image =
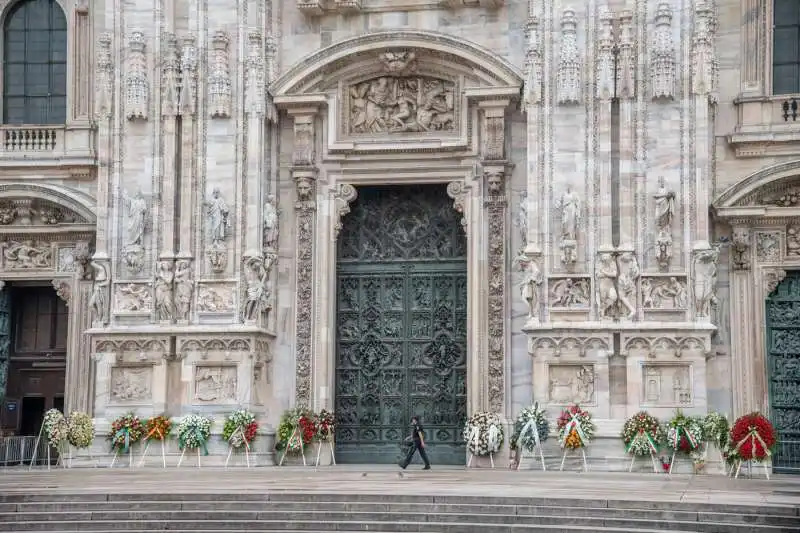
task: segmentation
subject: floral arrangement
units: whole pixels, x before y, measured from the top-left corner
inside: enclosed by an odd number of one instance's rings
[[[702,423],[703,437],[706,442],[713,444],[720,450],[725,450],[729,444],[730,425],[725,415],[715,412],[711,412],[704,417]]]
[[[754,412],[740,417],[734,423],[730,433],[730,443],[733,448],[732,453],[735,458],[745,461],[763,461],[772,455],[772,451],[777,443],[777,433],[768,419],[758,412]]]
[[[202,449],[205,456],[208,455],[207,443],[210,437],[210,433],[212,422],[209,418],[195,414],[191,414],[182,419],[177,428],[177,434],[180,450],[195,449]]]
[[[226,418],[224,425],[222,437],[226,441],[234,448],[239,448],[250,443],[256,438],[258,427],[255,416],[250,412],[246,410],[237,410]]]
[[[667,434],[667,444],[669,448],[676,452],[682,452],[691,454],[695,450],[703,443],[703,431],[701,421],[695,418],[685,416],[679,409],[673,418],[669,423]]]
[[[315,417],[312,413],[311,415],[304,415],[299,418],[297,422],[297,426],[302,437],[302,442],[304,447],[309,445],[313,440],[317,434],[317,430],[315,422]],[[295,451],[302,451],[299,442],[295,439],[294,441],[290,441],[289,446]]]
[[[145,440],[155,440],[162,441],[166,439],[170,433],[172,425],[171,419],[161,415],[149,418],[146,424],[146,433]]]
[[[280,451],[288,448],[288,452],[301,452],[301,447],[299,441],[292,438],[296,428],[300,427],[300,421],[303,420],[302,424],[306,428],[301,430],[304,445],[310,443],[314,436],[314,432],[309,432],[310,428],[309,420],[312,426],[315,415],[309,410],[301,408],[296,408],[285,411],[280,420],[277,433],[276,444],[276,450]]]
[[[335,417],[334,413],[323,409],[316,418],[317,438],[321,441],[327,442],[333,440],[335,432]]]
[[[59,447],[64,441],[68,439],[69,428],[66,420],[62,413],[57,409],[50,409],[45,414],[43,422],[43,432],[46,439],[49,444],[54,447]]]
[[[661,424],[656,418],[645,411],[640,411],[628,419],[623,426],[622,437],[627,453],[640,456],[653,455],[657,454],[659,449],[665,438],[665,433]]]
[[[562,411],[557,422],[557,427],[559,431],[559,441],[562,448],[576,449],[587,446],[594,436],[596,426],[592,421],[591,414],[587,411],[583,410],[577,403]]]
[[[484,456],[496,453],[501,449],[504,441],[504,431],[498,414],[487,412],[479,412],[470,417],[467,422],[464,429],[463,436],[466,443],[471,454],[478,456]]]
[[[107,438],[111,441],[113,450],[119,453],[127,453],[132,445],[140,440],[143,435],[144,427],[139,417],[132,413],[128,413],[116,419],[112,422],[111,429]]]
[[[67,439],[70,445],[80,449],[87,448],[91,445],[94,437],[94,427],[92,419],[88,414],[77,411],[71,412],[67,421],[68,430],[67,433]]]
[[[522,448],[532,452],[535,448],[537,443],[537,436],[539,444],[543,442],[548,438],[550,428],[545,411],[536,404],[535,405],[524,409],[520,412],[516,419],[514,427],[514,432],[511,439],[511,445],[513,449]]]

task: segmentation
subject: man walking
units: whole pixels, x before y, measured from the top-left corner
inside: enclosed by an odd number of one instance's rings
[[[399,465],[402,469],[406,469],[410,463],[416,451],[418,451],[425,465],[423,470],[429,470],[431,467],[425,448],[424,435],[424,431],[418,417],[414,416],[411,420],[411,425],[412,431],[411,435],[412,443],[404,460],[401,461]]]

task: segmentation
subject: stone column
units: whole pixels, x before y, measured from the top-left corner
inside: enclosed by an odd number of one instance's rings
[[[314,322],[315,308],[315,251],[314,246],[317,203],[317,182],[315,122],[317,107],[289,109],[289,114],[294,122],[294,143],[292,155],[292,178],[295,184],[296,201],[295,206],[296,241],[295,246],[295,294],[295,362],[296,366],[295,403],[296,407],[313,407],[314,393],[314,362],[315,326]]]
[[[100,261],[107,260],[109,256],[109,206],[112,205],[109,188],[112,178],[113,142],[111,122],[114,108],[114,62],[112,58],[112,34],[103,32],[98,39],[95,66],[95,76],[94,115],[98,130],[97,135],[97,193],[95,247],[95,258]]]
[[[159,259],[171,261],[174,257],[175,235],[175,199],[177,172],[176,154],[179,141],[177,137],[177,120],[179,113],[179,85],[180,81],[179,60],[176,37],[172,34],[166,34],[163,38],[161,73],[162,98],[161,105],[161,123],[163,135],[163,148],[161,160],[161,200],[160,204],[161,214],[160,224],[158,229],[161,233],[161,248],[159,252]]]
[[[597,103],[596,127],[597,131],[597,149],[595,155],[595,173],[599,198],[596,213],[600,237],[597,249],[600,253],[610,251],[613,247],[612,224],[613,211],[612,198],[612,169],[611,160],[612,148],[611,125],[612,116],[611,109],[615,86],[614,53],[613,17],[606,7],[600,7],[599,14],[597,56],[595,72],[596,80],[596,88],[595,99]]]
[[[752,411],[754,390],[751,370],[753,355],[761,329],[753,316],[757,300],[754,296],[755,281],[750,262],[750,232],[748,228],[734,227],[734,237],[731,249],[730,300],[730,316],[732,320],[730,331],[732,374],[731,379],[733,395],[733,416],[737,417]]]
[[[76,410],[92,414],[93,404],[92,390],[93,384],[91,362],[83,333],[90,325],[88,305],[92,289],[92,283],[79,280],[77,275],[74,279],[54,279],[52,283],[59,297],[67,304],[69,311],[65,384],[65,409],[67,413]]]
[[[179,258],[192,261],[193,257],[192,244],[194,240],[193,224],[192,223],[197,204],[196,156],[197,137],[196,132],[197,96],[197,51],[194,37],[185,37],[182,41],[180,56],[181,78],[180,106],[181,124],[180,140],[181,144],[181,158],[179,162],[180,174],[179,208],[180,216],[179,226],[180,232],[178,239],[178,254]]]

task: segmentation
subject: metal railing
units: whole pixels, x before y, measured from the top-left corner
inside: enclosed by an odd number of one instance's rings
[[[797,99],[793,98],[788,100],[784,101],[781,107],[783,112],[783,117],[785,122],[789,122],[790,117],[793,122],[798,120],[798,103]]]
[[[780,438],[773,457],[773,469],[775,473],[794,474],[800,474],[800,440],[781,440]]]
[[[47,464],[47,454],[51,452],[51,463],[55,464],[56,455],[54,450],[48,446],[44,439],[41,439],[36,447],[37,436],[10,436],[8,437],[0,437],[0,467],[10,467],[24,465],[29,465],[32,463],[40,465]]]

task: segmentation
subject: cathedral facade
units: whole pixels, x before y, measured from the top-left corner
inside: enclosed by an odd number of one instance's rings
[[[792,0],[284,0],[0,0],[3,40],[3,143],[0,147],[0,278],[5,283],[0,302],[0,391],[4,392],[0,429],[13,435],[31,431],[49,407],[90,412],[101,435],[120,414],[207,414],[218,420],[239,407],[259,414],[268,452],[282,411],[294,407],[336,410],[336,452],[341,461],[392,461],[412,414],[423,417],[434,461],[464,463],[463,422],[473,412],[493,411],[511,423],[520,409],[538,401],[553,417],[574,401],[591,410],[599,429],[591,454],[610,469],[625,455],[618,438],[625,419],[643,408],[666,421],[678,408],[691,415],[719,411],[734,417],[757,409],[769,414],[787,444],[776,456],[776,468],[800,457],[800,335],[793,328],[800,305],[800,145],[797,126],[800,58],[779,51],[797,45],[800,11]]]

